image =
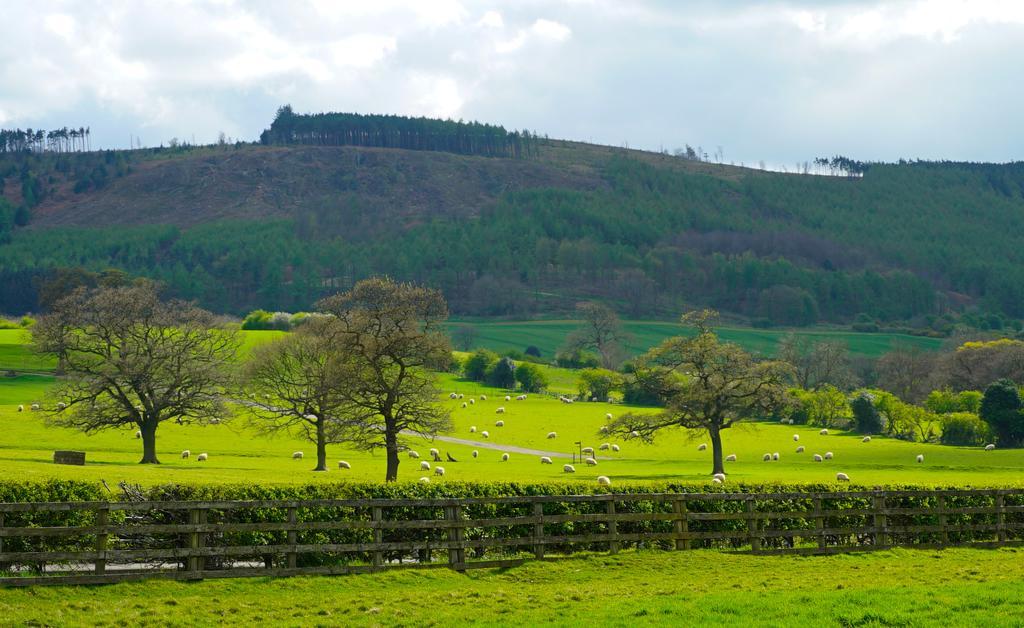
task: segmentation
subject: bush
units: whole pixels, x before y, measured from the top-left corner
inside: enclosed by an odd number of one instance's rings
[[[525,350],[525,355],[532,356],[536,358],[542,357],[542,354],[539,348],[533,345],[529,345]]]
[[[556,364],[561,367],[577,369],[584,368],[596,368],[600,366],[600,362],[598,357],[592,354],[578,350],[573,351],[558,353],[555,358]]]
[[[1024,418],[1021,411],[1021,400],[1018,390],[1013,382],[1007,379],[1002,379],[993,383],[986,389],[981,403],[980,416],[989,426],[996,437],[1000,445],[1013,447],[1020,446],[1024,440]]]
[[[486,375],[486,381],[489,385],[500,388],[510,389],[514,389],[516,385],[516,366],[513,360],[507,357],[503,357],[488,368]]]
[[[855,425],[856,432],[863,434],[877,434],[882,432],[883,424],[881,415],[876,408],[874,404],[874,400],[870,394],[866,393],[861,393],[854,398],[850,403]]]
[[[627,378],[624,382],[622,387],[623,395],[623,401],[628,404],[636,405],[655,406],[659,406],[663,405],[661,397],[655,392],[644,386],[642,382],[634,378]]]
[[[942,429],[941,442],[946,445],[979,446],[989,442],[991,438],[991,431],[988,425],[976,415],[965,412],[957,412],[944,415],[941,421]]]
[[[523,391],[528,392],[538,392],[546,388],[549,383],[545,374],[538,366],[528,363],[523,363],[518,365],[515,371],[515,377]]]
[[[577,383],[580,396],[583,400],[595,399],[599,401],[607,401],[611,392],[622,387],[622,378],[619,374],[609,370],[596,368],[589,368],[581,371]]]
[[[463,373],[466,378],[473,381],[482,382],[486,379],[487,373],[493,364],[497,362],[498,356],[494,353],[485,349],[478,349],[469,356],[465,361],[463,365]]]

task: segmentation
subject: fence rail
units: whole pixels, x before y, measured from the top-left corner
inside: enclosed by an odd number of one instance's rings
[[[626,548],[662,548],[668,550],[715,548],[763,553],[834,553],[895,547],[995,546],[1024,544],[1024,489],[943,490],[746,493],[642,493],[591,495],[555,495],[453,499],[387,499],[0,503],[0,585],[103,583],[148,578],[192,579],[270,575],[362,573],[389,569],[450,567],[457,570],[518,564],[522,561],[589,551],[616,552]]]

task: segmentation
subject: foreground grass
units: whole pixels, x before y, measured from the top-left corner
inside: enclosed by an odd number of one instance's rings
[[[506,570],[478,570],[460,574],[445,569],[352,576],[279,579],[244,579],[183,583],[155,581],[94,587],[42,587],[29,590],[0,590],[0,613],[6,625],[112,626],[141,624],[175,626],[274,622],[280,625],[578,625],[585,622],[601,625],[796,625],[802,621],[844,626],[892,626],[949,625],[1020,626],[1024,611],[1024,552],[1012,549],[992,550],[949,549],[941,551],[905,550],[825,557],[771,557],[721,553],[713,550],[626,553],[530,563]]]

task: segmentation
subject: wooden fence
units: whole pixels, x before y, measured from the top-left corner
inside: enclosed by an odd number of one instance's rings
[[[997,490],[861,491],[778,493],[647,493],[443,499],[379,499],[159,502],[92,502],[0,503],[0,586],[101,583],[150,578],[194,579],[243,576],[358,573],[397,568],[449,567],[456,570],[515,565],[527,560],[585,552],[616,552],[626,548],[660,548],[668,550],[715,548],[765,553],[831,553],[894,547],[992,546],[1024,544],[1024,489]]]

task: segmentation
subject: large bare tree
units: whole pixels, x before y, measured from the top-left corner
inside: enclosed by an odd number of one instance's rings
[[[569,351],[593,350],[598,353],[603,368],[614,369],[623,359],[625,352],[624,344],[628,341],[629,335],[625,332],[619,319],[614,310],[602,304],[594,302],[583,302],[576,305],[576,310],[581,319],[581,326],[567,337],[564,348]]]
[[[669,338],[640,358],[635,372],[641,384],[658,395],[665,403],[665,409],[655,414],[624,414],[610,424],[610,430],[625,437],[651,440],[656,433],[669,428],[706,431],[712,444],[713,464],[712,473],[725,473],[721,432],[740,421],[771,413],[783,404],[787,384],[792,380],[792,366],[776,361],[758,362],[738,345],[721,342],[711,327],[715,312],[707,310],[683,315],[682,324],[697,328],[696,336]]]
[[[236,333],[217,327],[213,315],[187,302],[161,300],[153,283],[144,282],[129,286],[80,288],[55,302],[51,313],[42,317],[33,330],[35,349],[59,357],[64,371],[52,395],[56,401],[47,414],[53,423],[92,432],[134,424],[141,433],[144,464],[157,464],[156,435],[158,425],[167,420],[204,423],[227,415],[219,394],[231,382],[231,364],[237,349]]]
[[[396,282],[386,278],[374,278],[358,282],[350,291],[324,299],[317,305],[320,310],[333,316],[334,335],[339,349],[345,357],[341,363],[346,384],[343,393],[347,414],[345,439],[363,449],[384,448],[387,458],[386,481],[397,481],[403,431],[430,437],[451,428],[450,414],[439,402],[440,392],[431,369],[444,368],[450,361],[451,347],[441,325],[448,315],[447,305],[439,291]]]
[[[789,334],[780,341],[777,358],[789,363],[794,367],[797,386],[807,390],[815,390],[829,384],[841,389],[849,389],[857,382],[850,366],[849,351],[845,344],[837,341],[823,341],[793,334]]]

